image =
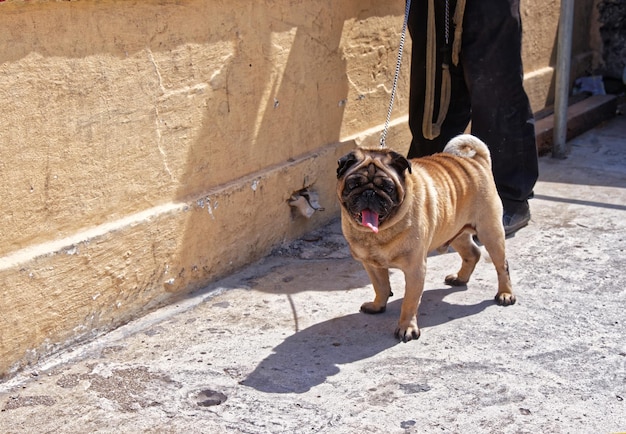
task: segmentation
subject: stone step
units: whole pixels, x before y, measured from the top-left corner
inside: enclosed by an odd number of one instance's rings
[[[616,115],[618,98],[614,95],[595,95],[574,103],[568,107],[567,118],[567,141],[575,137],[605,121],[612,118]],[[552,152],[552,148],[554,141],[553,133],[554,127],[554,112],[537,119],[535,124],[537,146],[539,155],[544,155]]]

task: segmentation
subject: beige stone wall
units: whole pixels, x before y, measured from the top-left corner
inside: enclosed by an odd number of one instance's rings
[[[298,236],[338,215],[334,192],[336,160],[352,146],[360,133],[384,122],[398,41],[403,4],[371,1],[285,1],[233,2],[193,0],[189,1],[135,1],[19,2],[0,3],[0,99],[2,118],[0,125],[0,193],[2,200],[0,219],[0,373],[7,373],[63,345],[109,329],[167,300],[207,284],[211,280],[263,255],[281,241]],[[293,192],[308,186],[319,194],[323,211],[308,219],[293,215],[287,201]],[[406,113],[407,83],[402,79],[395,118]],[[400,121],[399,134],[407,128]]]
[[[272,246],[319,226],[337,215],[334,174],[337,158],[357,143],[376,143],[386,115],[404,7],[404,1],[347,0],[334,2],[309,0],[223,1],[15,1],[0,3],[0,378],[58,349],[117,326],[268,253]],[[549,100],[558,3],[525,0],[525,64],[534,108],[539,109]],[[406,121],[410,43],[404,61],[389,145],[406,150],[409,138]],[[293,214],[286,200],[304,186],[318,193],[324,210],[307,219]]]
[[[554,91],[555,69],[557,55],[559,16],[561,4],[560,0],[521,0],[521,13],[523,29],[523,56],[525,76],[525,87],[530,99],[532,108],[536,112],[547,106],[554,104]],[[597,0],[575,0],[574,25],[572,36],[572,46],[570,80],[571,84],[578,77],[590,74],[597,65],[597,54],[600,49],[599,32],[595,23],[597,17],[595,13]]]

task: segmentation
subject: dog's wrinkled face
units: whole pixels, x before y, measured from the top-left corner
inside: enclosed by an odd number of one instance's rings
[[[357,224],[370,228],[373,232],[377,233],[380,225],[389,220],[402,203],[404,199],[405,189],[405,171],[411,172],[411,166],[408,160],[396,152],[386,149],[374,150],[358,149],[347,154],[338,161],[337,176],[339,181],[338,194],[342,205]]]

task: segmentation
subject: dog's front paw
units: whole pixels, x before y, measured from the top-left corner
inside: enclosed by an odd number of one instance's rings
[[[511,305],[515,304],[516,300],[516,298],[514,294],[510,293],[499,293],[495,295],[495,300],[498,305],[505,306]]]
[[[367,303],[363,303],[360,309],[361,312],[369,314],[377,314],[385,312],[386,308],[386,305],[379,305],[374,302],[365,302]]]
[[[414,339],[417,340],[420,336],[421,333],[419,328],[415,322],[411,322],[408,326],[404,327],[400,323],[395,331],[395,336],[403,342],[408,342]]]

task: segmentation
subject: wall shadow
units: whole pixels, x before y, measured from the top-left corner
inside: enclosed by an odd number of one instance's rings
[[[179,177],[175,199],[185,201],[205,195],[206,209],[192,209],[188,214],[179,250],[182,256],[179,270],[203,270],[192,277],[196,287],[233,270],[242,264],[266,255],[268,247],[280,241],[277,236],[287,230],[288,234],[304,232],[335,216],[320,214],[309,220],[303,218],[289,220],[292,213],[286,201],[292,193],[305,186],[306,176],[296,179],[267,182],[249,178],[273,168],[287,167],[293,160],[339,142],[350,83],[343,48],[347,22],[358,27],[360,21],[379,16],[403,15],[402,1],[389,5],[371,0],[366,2],[349,1],[336,8],[314,2],[286,2],[275,8],[251,2],[242,9],[236,5],[222,5],[220,12],[227,18],[236,12],[237,20],[231,30],[235,49],[211,82],[211,92],[197,139],[188,147],[184,172]],[[240,184],[246,200],[238,199],[238,203],[208,197],[233,180]],[[315,174],[324,186],[335,179],[336,162]],[[178,281],[176,288],[186,286],[187,276]],[[274,65],[275,55],[284,60],[284,64]]]
[[[539,194],[535,194],[533,198],[547,201],[577,205],[596,207],[621,211],[626,211],[626,205],[613,204],[601,202],[594,201],[565,198],[548,195]]]
[[[339,141],[349,87],[347,64],[341,45],[346,22],[350,20],[365,20],[371,17],[402,14],[401,3],[389,5],[370,0],[362,2],[349,1],[336,8],[314,2],[275,2],[281,7],[268,7],[267,3],[249,3],[242,9],[241,5],[222,4],[220,9],[211,11],[213,20],[231,23],[231,28],[221,36],[232,38],[233,54],[211,78],[211,94],[208,99],[200,132],[187,151],[187,163],[180,177],[176,198],[183,199],[197,196],[216,186],[289,161],[325,146]],[[285,64],[275,64],[278,58]]]

